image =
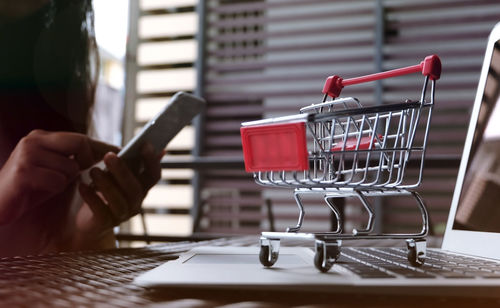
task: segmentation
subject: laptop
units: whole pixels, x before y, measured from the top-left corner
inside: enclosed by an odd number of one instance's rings
[[[425,263],[419,267],[413,267],[407,262],[407,249],[396,247],[386,248],[366,247],[343,247],[341,255],[328,273],[320,273],[313,265],[314,251],[306,247],[281,247],[279,257],[275,265],[266,269],[259,261],[259,247],[197,247],[183,254],[176,260],[168,262],[137,277],[134,283],[148,287],[185,287],[286,290],[369,293],[439,295],[500,297],[500,292],[495,292],[500,286],[500,93],[500,22],[490,34],[457,180],[441,249],[427,248]]]

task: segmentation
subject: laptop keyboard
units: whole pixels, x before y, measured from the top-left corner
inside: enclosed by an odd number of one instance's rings
[[[412,267],[407,260],[407,249],[397,248],[363,248],[343,247],[341,256],[336,263],[363,278],[389,278],[402,277],[414,279],[429,278],[436,278],[440,277],[449,279],[464,278],[474,279],[475,278],[491,279],[493,278],[500,279],[500,263],[492,261],[477,259],[469,257],[456,255],[440,251],[427,250],[427,256],[424,264],[420,267]]]

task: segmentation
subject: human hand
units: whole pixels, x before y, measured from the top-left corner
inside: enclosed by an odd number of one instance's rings
[[[81,171],[88,168],[100,160],[108,151],[117,151],[116,147],[94,140],[83,134],[64,132],[51,132],[40,130],[34,130],[18,143],[0,171],[0,225],[13,222],[25,212],[32,208],[36,207],[64,191],[74,181]]]
[[[126,164],[112,152],[108,153],[104,156],[104,160],[107,170],[104,171],[98,168],[91,168],[90,175],[94,183],[90,186],[83,183],[79,183],[79,188],[80,194],[88,207],[85,207],[80,211],[77,223],[81,230],[96,232],[101,232],[119,224],[140,212],[142,202],[149,189],[157,183],[161,176],[160,160],[164,153],[156,154],[151,144],[146,144],[142,149],[141,154],[143,161],[144,168],[138,174],[134,174]]]

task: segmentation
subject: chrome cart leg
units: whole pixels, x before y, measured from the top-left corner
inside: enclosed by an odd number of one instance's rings
[[[354,235],[365,235],[371,233],[373,230],[373,224],[375,216],[375,214],[373,210],[368,202],[361,192],[355,190],[355,192],[357,196],[360,200],[366,210],[367,210],[369,217],[367,225],[365,229],[357,230],[359,229],[353,229],[353,231],[352,231]]]
[[[408,251],[407,256],[409,262],[412,266],[419,267],[423,265],[425,261],[426,255],[426,240],[424,239],[408,239],[407,241],[406,239]]]
[[[341,250],[341,240],[336,240],[332,242],[326,242],[323,240],[315,240],[315,247],[316,251],[315,252],[314,263],[316,268],[323,273],[328,272],[335,262],[340,256]]]
[[[275,264],[279,256],[280,240],[270,239],[265,238],[267,237],[261,237],[260,240],[260,249],[259,258],[260,262],[263,266],[270,267]]]
[[[328,206],[334,214],[336,216],[337,226],[336,230],[331,232],[335,234],[343,232],[342,231],[341,218],[340,213],[332,201],[335,197],[330,196],[325,194],[324,199]]]
[[[301,200],[299,195],[300,193],[299,191],[295,191],[294,194],[294,198],[296,202],[299,209],[299,216],[297,224],[295,227],[288,227],[286,230],[286,232],[298,232],[300,229],[302,225],[304,217],[304,208]]]
[[[425,236],[428,234],[429,226],[429,220],[428,213],[426,207],[422,198],[417,192],[411,191],[412,196],[417,200],[417,203],[421,212],[422,218],[422,229],[419,235],[420,236]]]

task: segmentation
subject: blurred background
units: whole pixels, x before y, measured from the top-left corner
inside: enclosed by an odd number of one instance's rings
[[[254,183],[252,175],[244,172],[239,131],[241,122],[275,116],[297,114],[300,107],[321,101],[324,79],[332,74],[348,78],[420,63],[426,55],[438,54],[443,62],[443,73],[437,84],[435,113],[432,120],[423,184],[418,188],[427,203],[435,236],[443,233],[489,31],[500,19],[500,2],[493,0],[398,1],[394,0],[359,1],[309,0],[94,0],[96,34],[101,56],[101,75],[94,118],[98,138],[117,144],[125,144],[178,90],[187,91],[205,97],[208,104],[205,113],[186,128],[168,145],[161,182],[152,189],[144,202],[144,211],[117,229],[120,244],[138,246],[149,242],[243,234],[257,234],[261,231],[274,230],[280,231],[296,223],[298,212],[291,190],[262,188]],[[341,95],[357,97],[365,106],[419,99],[423,77],[419,74],[345,88]],[[411,232],[419,230],[421,218],[414,203],[404,198],[373,199],[377,213],[376,232]],[[306,215],[303,229],[309,231],[328,231],[334,221],[323,200],[306,200]],[[367,214],[352,199],[341,202],[346,230],[365,225]]]

